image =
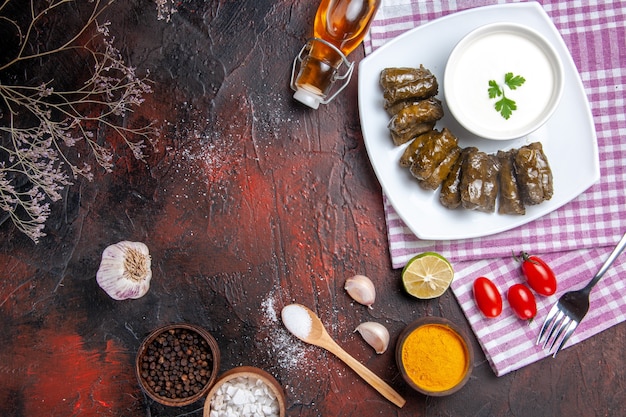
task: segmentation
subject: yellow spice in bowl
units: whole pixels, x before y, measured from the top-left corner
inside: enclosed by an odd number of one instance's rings
[[[436,392],[446,391],[453,388],[462,381],[468,370],[468,353],[466,345],[458,334],[448,326],[437,324],[428,324],[417,328],[408,335],[402,346],[402,360],[406,373],[413,382],[425,391]]]

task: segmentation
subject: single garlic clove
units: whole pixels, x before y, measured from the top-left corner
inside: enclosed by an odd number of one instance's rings
[[[371,308],[373,303],[375,302],[376,292],[373,282],[367,277],[363,275],[356,275],[347,279],[344,287],[348,294],[356,301]]]
[[[372,347],[373,347],[377,354],[383,354],[387,349],[390,338],[387,328],[382,324],[375,322],[364,322],[357,327],[355,331],[358,331],[366,342]]]
[[[123,241],[109,246],[103,252],[100,267],[96,274],[96,279],[99,286],[112,298],[116,300],[135,299],[139,298],[146,294],[149,288],[152,275],[151,266],[151,260],[148,248],[144,243]]]

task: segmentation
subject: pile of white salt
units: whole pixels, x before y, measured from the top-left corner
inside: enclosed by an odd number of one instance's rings
[[[312,326],[312,320],[307,310],[303,306],[296,304],[291,304],[286,306],[282,309],[281,316],[283,322],[286,328],[295,336],[304,340],[309,336]]]
[[[269,386],[259,379],[241,376],[229,380],[223,383],[216,391],[211,401],[211,406],[210,417],[278,417],[280,413],[278,400]]]

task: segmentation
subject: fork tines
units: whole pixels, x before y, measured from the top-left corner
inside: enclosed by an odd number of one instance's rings
[[[553,353],[553,357],[555,357],[565,344],[576,328],[578,324],[576,320],[566,313],[562,307],[560,302],[557,302],[552,308],[545,320],[535,345],[539,345],[544,338],[542,349],[546,349],[548,346],[548,352],[552,351],[555,346],[559,342]]]

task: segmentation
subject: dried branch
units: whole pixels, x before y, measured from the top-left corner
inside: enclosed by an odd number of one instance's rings
[[[154,0],[157,8],[157,20],[166,20],[166,22],[170,22],[172,14],[177,12],[176,5],[175,6],[176,0]]]
[[[4,63],[0,64],[0,211],[5,212],[19,230],[36,242],[46,234],[42,231],[50,214],[50,203],[61,199],[61,191],[80,176],[93,181],[91,158],[109,173],[113,168],[113,156],[110,143],[99,143],[96,132],[99,128],[118,136],[131,150],[135,158],[143,161],[145,144],[156,132],[151,124],[136,128],[125,125],[125,117],[133,108],[142,104],[144,95],[151,92],[148,78],[136,76],[135,69],[125,63],[110,34],[108,21],[99,25],[97,20],[113,1],[94,0],[84,24],[67,36],[59,36],[58,44],[44,47],[37,37],[46,30],[46,23],[54,13],[64,13],[74,0],[30,0],[28,15],[25,22],[8,12],[11,3],[25,0],[5,0],[0,5],[0,29],[14,33],[17,44]],[[31,69],[44,61],[50,64],[67,58],[68,53],[90,63],[89,76],[68,88],[59,81],[65,74],[53,74],[47,79],[40,73],[37,77],[15,76],[25,64]],[[35,85],[29,84],[34,77],[46,80]],[[92,156],[87,158],[85,151]]]

